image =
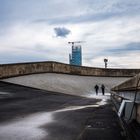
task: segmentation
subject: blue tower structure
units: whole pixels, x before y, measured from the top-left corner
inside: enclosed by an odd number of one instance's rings
[[[76,65],[81,66],[82,64],[82,50],[81,45],[77,45],[75,46],[73,42],[72,45],[72,54],[69,55],[69,63],[72,65]]]

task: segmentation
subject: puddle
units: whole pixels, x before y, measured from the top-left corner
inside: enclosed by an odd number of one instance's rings
[[[98,95],[94,94],[89,94],[85,96],[88,98],[101,99],[110,99],[110,93],[105,93],[107,94],[103,95],[100,93]]]
[[[78,106],[74,106],[66,107],[66,108],[54,111],[54,113],[56,113],[68,111],[78,110],[91,107],[97,107],[107,104],[107,99],[102,99],[102,101],[95,103],[97,104],[91,105]]]
[[[6,92],[1,92],[0,90],[0,95],[8,95],[10,93]]]
[[[31,115],[28,117],[22,119],[16,120],[14,122],[4,125],[0,125],[0,139],[5,140],[37,140],[42,139],[45,135],[46,137],[46,132],[45,132],[41,129],[38,127],[44,124],[45,123],[49,123],[53,121],[53,117],[51,113],[47,112],[49,113],[40,113]]]
[[[92,105],[78,106],[74,106],[66,107],[66,108],[55,111],[53,112],[56,113],[68,111],[78,110],[90,107],[99,107],[99,105],[98,105],[94,104],[96,105]]]
[[[45,124],[46,126],[49,123],[56,121],[54,118],[55,113],[58,113],[67,111],[78,110],[90,107],[98,107],[106,104],[106,99],[102,99],[102,101],[101,101],[96,104],[92,105],[76,106],[72,106],[61,109],[54,111],[42,113],[39,113],[33,114],[27,117],[20,119],[18,119],[10,123],[6,124],[0,125],[0,139],[5,140],[39,140],[46,136],[47,135],[46,131],[45,131],[39,127]]]
[[[0,90],[0,99],[3,99],[11,96],[11,94],[7,92],[1,92]]]

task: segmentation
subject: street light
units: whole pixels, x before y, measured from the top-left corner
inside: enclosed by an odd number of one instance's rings
[[[108,59],[105,58],[104,60],[105,66],[106,69],[107,67],[107,65]]]

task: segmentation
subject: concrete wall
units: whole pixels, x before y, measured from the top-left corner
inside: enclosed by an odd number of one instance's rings
[[[12,64],[8,64],[0,65],[0,78],[12,77],[17,76],[31,74],[37,73],[50,72],[52,71],[52,63],[37,62],[38,63],[26,63]]]
[[[0,78],[4,78],[18,76],[30,74],[45,73],[57,73],[72,74],[76,75],[91,76],[101,76],[118,77],[130,77],[134,76],[139,73],[140,73],[140,69],[110,69],[98,68],[86,67],[74,66],[66,64],[55,62],[35,62],[33,63],[24,63],[10,64],[6,64],[0,65]]]
[[[129,80],[128,80],[125,82],[113,88],[112,87],[112,91],[133,91],[134,90],[135,92],[136,88],[140,90],[140,74],[139,74],[137,75]]]
[[[111,89],[112,91],[112,96],[114,101],[115,99],[116,104],[115,102],[116,105],[119,104],[119,100],[117,99],[121,98],[121,102],[123,99],[132,100],[130,101],[135,102],[136,114],[136,118],[135,118],[140,125],[140,74],[137,75],[129,80],[128,80],[125,82]]]

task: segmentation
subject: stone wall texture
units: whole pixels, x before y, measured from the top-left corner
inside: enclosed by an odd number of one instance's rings
[[[26,75],[30,74],[47,73],[55,73],[70,74],[74,75],[91,76],[100,76],[117,77],[130,77],[134,76],[139,73],[140,73],[140,69],[109,69],[100,68],[75,66],[61,63],[55,62],[45,61],[47,62],[38,62],[24,63],[8,64],[4,64],[0,65],[0,78],[6,78],[10,77]]]

